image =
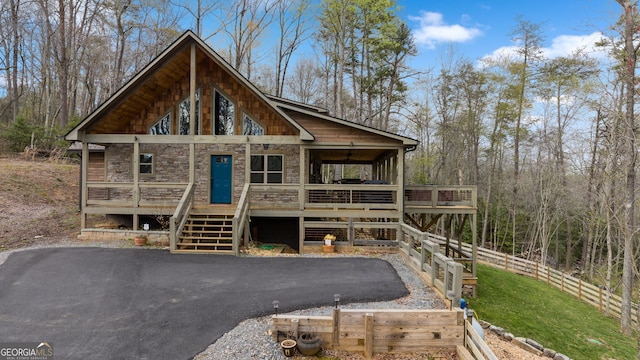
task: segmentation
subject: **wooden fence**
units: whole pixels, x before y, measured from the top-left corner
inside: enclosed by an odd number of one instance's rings
[[[548,266],[544,266],[536,262],[516,257],[488,249],[484,248],[478,247],[477,252],[478,256],[477,260],[484,264],[522,275],[528,276],[544,282],[561,290],[597,308],[606,315],[619,319],[621,318],[621,313],[622,297],[611,293],[602,287],[594,285],[573,276],[562,271],[556,270]],[[446,238],[429,233],[428,239],[432,242],[443,244],[442,243],[446,242]],[[638,303],[632,303],[632,322],[637,325],[638,313]],[[460,245],[463,251],[471,252],[471,244],[462,243]],[[456,240],[450,240],[451,243],[458,245]]]
[[[450,310],[409,310],[387,309],[334,309],[332,316],[273,315],[272,320],[271,335],[275,341],[280,341],[288,337],[298,338],[301,334],[312,333],[321,338],[322,347],[353,352],[361,352],[369,358],[376,353],[429,351],[441,349],[456,351],[460,359],[484,359],[495,360],[495,356],[481,338],[473,329],[470,323],[464,319],[464,311],[458,308]]]

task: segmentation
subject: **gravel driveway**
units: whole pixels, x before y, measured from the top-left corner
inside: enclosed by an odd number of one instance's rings
[[[277,299],[283,312],[332,304],[334,293],[341,293],[342,304],[390,300],[407,295],[408,291],[394,269],[388,262],[377,259],[339,257],[331,258],[287,257],[242,257],[207,255],[172,255],[165,251],[148,249],[47,248],[15,252],[0,266],[0,337],[4,341],[45,341],[53,343],[56,358],[73,359],[188,359],[202,351],[243,320],[273,313],[272,300]]]

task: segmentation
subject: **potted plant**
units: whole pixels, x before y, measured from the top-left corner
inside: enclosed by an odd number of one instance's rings
[[[147,244],[148,238],[147,233],[149,229],[149,224],[145,223],[143,226],[143,230],[146,232],[143,234],[137,234],[134,238],[134,244],[137,246],[143,246]]]
[[[139,235],[136,235],[134,238],[134,242],[135,246],[142,246],[146,245],[148,239],[147,235],[143,234]]]
[[[280,344],[284,354],[286,357],[290,357],[294,355],[295,353],[296,348],[297,344],[296,340],[290,339],[284,339]]]
[[[314,333],[304,333],[300,335],[297,341],[297,348],[300,353],[306,356],[311,356],[315,355],[320,351],[321,347],[321,338]]]
[[[323,248],[323,252],[328,253],[334,252],[335,250],[335,244],[336,236],[331,234],[326,234],[324,237],[324,242],[322,246]]]

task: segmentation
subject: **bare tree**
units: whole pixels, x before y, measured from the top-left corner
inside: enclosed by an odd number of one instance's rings
[[[226,15],[226,19],[231,19],[231,26],[225,26],[224,31],[230,36],[231,42],[229,54],[231,58],[231,64],[238,70],[243,72],[248,79],[251,79],[251,72],[254,61],[253,56],[262,35],[273,20],[274,10],[281,0],[238,0],[231,3]]]
[[[638,46],[634,41],[634,37],[638,29],[637,1],[623,0],[616,0],[623,9],[623,34],[624,48],[622,52],[621,61],[624,66],[624,74],[623,81],[625,85],[625,120],[624,131],[626,170],[626,196],[623,215],[625,220],[624,243],[624,254],[622,284],[621,327],[624,333],[630,335],[632,331],[632,316],[631,307],[635,274],[635,267],[633,258],[634,250],[633,243],[636,236],[635,219],[635,189],[637,154],[636,141],[637,134],[634,113],[636,86],[636,65]],[[640,336],[637,341],[640,347]],[[640,360],[640,350],[638,354]]]
[[[280,34],[276,52],[276,75],[275,73],[276,96],[283,96],[287,73],[291,59],[294,53],[309,37],[309,33],[310,28],[309,24],[310,20],[307,14],[309,10],[309,6],[306,0],[281,0],[276,7],[276,21]]]

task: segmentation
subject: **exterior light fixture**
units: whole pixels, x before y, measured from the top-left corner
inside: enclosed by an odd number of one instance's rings
[[[279,302],[278,300],[274,300],[272,303],[273,305],[275,317],[276,316],[278,315]]]
[[[334,294],[334,298],[335,308],[337,309],[339,305],[340,299],[340,294]]]

